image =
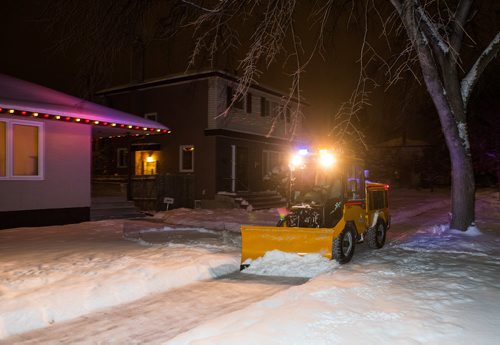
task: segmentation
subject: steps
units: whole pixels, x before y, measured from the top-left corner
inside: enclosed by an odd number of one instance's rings
[[[274,191],[264,191],[262,192],[238,192],[234,193],[224,192],[219,192],[218,195],[223,195],[227,197],[231,197],[238,206],[242,208],[247,208],[251,207],[252,210],[266,209],[283,207],[286,206],[286,199],[281,196],[278,192]]]
[[[100,196],[98,197],[92,197],[90,212],[90,220],[95,221],[109,219],[121,219],[140,218],[145,216],[145,214],[140,212],[134,205],[133,201],[127,201],[121,196]]]

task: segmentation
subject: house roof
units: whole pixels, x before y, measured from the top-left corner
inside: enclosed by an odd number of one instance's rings
[[[85,124],[92,124],[102,130],[108,127],[116,133],[120,132],[141,133],[145,132],[164,133],[169,132],[169,128],[157,122],[97,104],[33,83],[2,74],[0,74],[0,113],[15,115],[37,117],[41,119],[48,119],[63,120]]]
[[[432,145],[422,140],[418,140],[406,138],[402,136],[403,137],[397,137],[383,142],[376,145],[376,147],[381,148],[385,148],[406,147],[428,147]]]
[[[197,80],[212,77],[219,77],[236,83],[239,82],[238,77],[223,71],[215,70],[208,71],[204,71],[196,73],[171,75],[143,81],[144,82],[130,83],[101,90],[95,94],[99,96],[103,96],[136,90],[141,90],[158,87],[184,82],[193,80]],[[250,87],[250,88],[261,91],[274,96],[280,97],[284,96],[283,92],[254,83],[249,86]],[[293,102],[298,102],[297,98],[292,98]],[[308,105],[306,102],[300,102],[304,105]]]

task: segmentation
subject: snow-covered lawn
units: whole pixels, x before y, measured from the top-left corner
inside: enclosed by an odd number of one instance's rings
[[[175,244],[152,245],[143,239],[123,239],[123,230],[152,226],[164,235],[173,229],[158,224],[136,221],[110,220],[52,227],[15,229],[0,231],[0,339],[16,334],[47,326],[92,312],[99,309],[133,301],[148,295],[186,285],[200,280],[209,279],[232,272],[239,269],[239,252],[221,240],[218,246],[208,244],[198,245],[196,240],[190,241],[189,245]],[[205,229],[195,229],[192,233],[208,233]],[[147,238],[152,234],[147,232],[141,236]]]
[[[328,344],[382,343],[409,344],[497,344],[500,337],[500,202],[496,192],[489,190],[478,192],[477,212],[478,228],[463,234],[446,228],[448,204],[446,191],[433,193],[401,190],[392,192],[393,226],[389,232],[386,246],[380,250],[369,250],[366,245],[358,245],[352,263],[340,266],[317,255],[302,257],[273,251],[260,260],[256,260],[247,272],[314,277],[308,283],[293,287],[245,308],[208,321],[168,341],[172,344]],[[273,211],[249,212],[238,210],[190,210],[182,209],[157,214],[151,223],[120,220],[82,223],[74,225],[0,231],[0,339],[36,328],[45,327],[103,308],[124,303],[199,280],[208,279],[239,269],[239,241],[235,231],[241,223],[272,224],[275,220]],[[111,336],[105,343],[114,343]],[[187,230],[188,225],[198,229]]]

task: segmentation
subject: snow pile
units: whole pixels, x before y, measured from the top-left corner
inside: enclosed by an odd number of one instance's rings
[[[476,227],[470,227],[466,232],[450,229],[448,224],[443,225],[436,225],[418,230],[414,233],[405,238],[403,242],[396,240],[390,244],[392,247],[418,251],[427,251],[447,253],[466,253],[470,255],[480,255],[484,256],[494,254],[500,247],[500,237],[489,234],[484,234]]]
[[[329,260],[318,254],[307,254],[302,256],[292,253],[287,253],[276,250],[268,252],[262,257],[255,260],[248,259],[243,263],[251,266],[242,271],[244,273],[248,273],[262,275],[276,276],[299,277],[310,278],[320,274],[331,270],[338,265],[336,262]]]

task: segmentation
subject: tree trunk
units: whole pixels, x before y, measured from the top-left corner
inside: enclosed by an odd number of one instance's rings
[[[451,211],[450,228],[459,230],[466,231],[468,227],[472,225],[474,221],[475,199],[475,186],[472,162],[471,156],[466,154],[459,148],[451,148],[448,146],[450,152],[450,156],[452,164],[451,178],[452,182],[451,199]]]
[[[446,89],[441,85],[440,78],[436,78],[435,73],[437,70],[435,65],[429,65],[428,54],[423,54],[418,57],[420,57],[422,71],[427,88],[435,106],[439,116],[442,129],[449,152],[451,163],[451,181],[452,185],[451,196],[451,211],[450,228],[465,231],[471,226],[475,219],[475,186],[473,168],[469,145],[469,141],[465,119],[465,111],[456,104],[461,101],[460,96],[450,88],[459,86],[446,83],[449,87]]]
[[[439,116],[443,132],[450,156],[451,164],[451,181],[452,185],[451,194],[451,211],[450,228],[465,231],[474,222],[475,212],[475,188],[473,168],[470,151],[463,141],[468,141],[468,136],[465,130],[460,134],[458,124],[444,95],[438,80],[428,78],[428,71],[423,63],[422,70],[428,91],[431,96]]]
[[[475,189],[473,169],[466,123],[466,111],[461,98],[460,85],[458,81],[455,63],[439,51],[439,47],[433,46],[436,55],[432,54],[431,42],[425,36],[424,32],[420,30],[419,23],[416,19],[416,2],[406,0],[401,8],[401,18],[418,57],[424,81],[438,113],[442,129],[450,155],[451,162],[452,202],[450,228],[465,231],[474,222],[475,204]]]

